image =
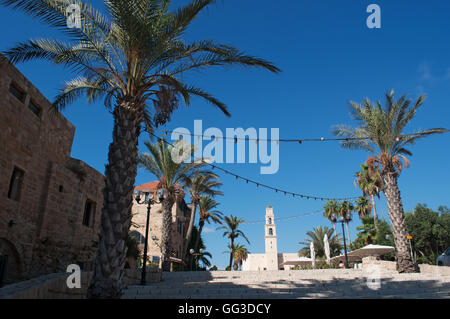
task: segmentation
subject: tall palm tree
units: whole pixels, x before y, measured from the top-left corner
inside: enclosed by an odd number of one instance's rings
[[[397,253],[397,264],[399,272],[416,272],[408,248],[406,228],[404,220],[404,212],[397,180],[402,170],[403,166],[408,167],[409,163],[405,155],[411,156],[412,154],[406,147],[414,143],[419,139],[433,134],[445,132],[445,129],[439,128],[430,129],[413,134],[403,134],[404,128],[415,116],[418,109],[424,102],[426,96],[420,96],[412,106],[411,100],[402,95],[398,100],[394,100],[394,90],[386,93],[386,103],[383,108],[379,100],[374,106],[369,99],[365,99],[361,105],[351,102],[351,113],[360,126],[356,127],[341,125],[335,127],[335,135],[348,138],[342,142],[343,148],[367,150],[371,155],[366,162],[370,169],[375,168],[378,164],[384,185],[383,192],[386,197],[390,221],[392,225]]]
[[[327,201],[323,208],[324,210],[324,216],[332,223],[335,234],[337,234],[335,223],[337,219],[338,213],[338,202],[335,200],[329,200],[331,201]]]
[[[232,215],[229,216],[225,216],[223,220],[226,223],[216,229],[220,230],[220,229],[224,230],[223,237],[226,237],[230,239],[230,255],[229,266],[231,270],[233,259],[233,249],[235,245],[234,244],[235,239],[239,237],[240,236],[244,238],[247,242],[247,243],[251,243],[249,241],[243,232],[239,229],[239,225],[243,223],[245,221]]]
[[[66,67],[77,74],[75,78],[67,82],[52,104],[52,110],[60,111],[81,96],[86,96],[89,103],[103,99],[107,108],[112,113],[114,121],[112,141],[109,146],[108,161],[105,170],[105,184],[99,242],[95,269],[87,296],[93,298],[119,298],[123,285],[122,281],[126,250],[125,241],[129,229],[133,190],[137,167],[138,141],[142,123],[149,130],[170,120],[171,115],[182,100],[188,106],[193,96],[200,97],[220,109],[225,115],[230,116],[225,104],[207,92],[181,80],[181,74],[216,66],[239,65],[263,68],[275,73],[281,72],[278,68],[268,61],[245,54],[232,46],[219,44],[209,41],[183,41],[183,35],[193,20],[215,0],[195,0],[171,12],[170,0],[103,0],[104,12],[96,9],[83,0],[0,0],[0,5],[20,10],[40,20],[51,27],[64,32],[69,41],[50,39],[26,40],[3,53],[13,63],[39,59]],[[72,14],[67,10],[69,4],[77,4],[81,14],[80,28],[72,28],[67,25],[67,20]]]
[[[380,197],[380,193],[384,187],[380,172],[378,168],[370,168],[366,163],[361,165],[361,171],[356,172],[355,176],[357,177],[356,183],[361,190],[364,196],[369,196],[372,202],[373,216],[376,227],[378,223],[378,217],[375,204],[374,196]]]
[[[313,231],[309,231],[305,234],[309,237],[302,242],[298,243],[305,246],[299,250],[299,255],[304,256],[310,257],[310,243],[313,242],[314,244],[314,249],[318,258],[322,258],[326,257],[325,252],[324,237],[326,233],[329,239],[330,253],[331,257],[339,255],[342,248],[340,241],[333,229],[326,227],[322,227],[320,226],[313,229]]]
[[[354,209],[358,214],[361,219],[362,219],[370,215],[371,205],[367,197],[359,197],[356,202],[356,205]],[[375,223],[375,218],[374,221]]]
[[[349,229],[348,224],[351,220],[352,218],[351,214],[354,209],[354,206],[349,201],[345,200],[341,202],[340,202],[338,206],[339,215],[345,223],[346,225],[347,235],[349,242],[350,247],[351,245],[351,239],[349,233]]]
[[[241,244],[235,244],[233,249],[232,250],[234,263],[233,268],[234,270],[238,270],[242,265],[243,261],[245,261],[248,257],[249,252],[245,245]],[[230,247],[229,247],[230,249],[232,248]]]
[[[179,144],[184,142],[179,140],[173,145],[167,145],[165,139],[163,138],[158,140],[155,144],[144,142],[149,153],[139,153],[138,160],[139,165],[153,174],[160,182],[158,187],[168,189],[168,196],[162,202],[162,210],[163,216],[161,240],[161,249],[162,271],[170,271],[170,244],[172,224],[172,207],[176,200],[180,200],[184,197],[183,184],[185,177],[193,171],[204,165],[202,162],[185,163],[184,161],[178,162],[174,161],[171,154],[174,148],[185,149]]]
[[[199,234],[201,235],[205,222],[209,223],[212,222],[217,223],[221,223],[222,218],[223,214],[215,208],[219,207],[219,203],[210,197],[208,196],[202,196],[199,201]],[[195,247],[196,251],[200,250],[199,249],[199,243],[198,241],[200,237],[198,235],[197,240]]]
[[[190,220],[187,232],[185,238],[185,243],[182,256],[186,257],[190,255],[187,252],[187,245],[190,241],[191,236],[196,214],[196,210],[200,200],[201,196],[205,194],[213,196],[218,195],[222,195],[224,194],[215,188],[222,186],[222,184],[219,180],[217,175],[209,171],[197,169],[190,175],[185,178],[184,182],[190,193],[191,209]]]

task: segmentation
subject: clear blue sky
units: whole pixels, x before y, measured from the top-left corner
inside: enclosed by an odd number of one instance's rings
[[[428,98],[407,131],[436,127],[450,127],[450,18],[450,2],[441,0],[421,1],[296,1],[236,0],[220,1],[198,17],[186,35],[186,39],[211,39],[235,46],[248,53],[269,59],[284,71],[278,75],[252,69],[237,68],[217,69],[188,75],[184,78],[212,93],[227,103],[233,117],[227,118],[217,110],[200,100],[195,100],[189,108],[181,107],[166,128],[171,129],[181,126],[192,130],[194,119],[202,119],[204,127],[233,128],[237,127],[280,128],[280,138],[300,137],[304,138],[331,137],[331,126],[343,123],[352,124],[348,112],[349,100],[360,102],[363,98],[382,99],[385,92],[393,87],[398,95],[405,93],[414,99],[425,92]],[[354,173],[367,157],[366,153],[341,149],[338,143],[280,144],[280,169],[276,175],[259,175],[259,164],[221,164],[225,168],[258,181],[295,192],[331,197],[357,196],[361,193],[353,185]],[[424,139],[412,147],[411,167],[402,173],[399,183],[405,209],[410,210],[419,203],[427,203],[429,207],[449,206],[450,174],[447,164],[450,155],[449,134]],[[263,219],[267,204],[273,205],[276,217],[285,217],[321,209],[321,202],[287,197],[223,175],[222,179],[224,196],[219,198],[223,213],[236,215],[248,221]],[[112,118],[101,104],[87,105],[84,100],[80,100],[63,113],[77,128],[71,156],[81,159],[103,173],[112,130]],[[7,49],[17,41],[37,37],[60,36],[24,14],[0,7],[1,50]],[[61,84],[74,75],[44,62],[32,62],[17,66],[51,101]],[[330,226],[321,214],[277,223],[279,252],[296,252],[306,232],[319,225]],[[214,226],[208,225],[204,236],[207,248],[213,255],[212,263],[222,268],[227,265],[226,242]],[[252,253],[264,252],[263,225],[246,225],[241,226],[251,242],[249,249]],[[381,7],[382,29],[366,28],[366,6],[375,2]],[[139,170],[135,185],[153,180],[154,176]],[[383,218],[388,218],[385,200],[383,195],[377,206]],[[356,217],[350,227],[351,238],[355,237],[359,222]]]

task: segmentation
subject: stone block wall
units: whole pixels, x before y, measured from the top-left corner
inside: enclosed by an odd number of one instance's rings
[[[68,273],[56,273],[42,276],[26,281],[6,286],[0,289],[0,299],[85,299],[86,297],[87,289],[92,276],[93,272],[81,272],[81,288],[68,288],[67,283]],[[131,285],[136,285],[140,283],[141,275],[141,271],[138,269],[126,269],[124,276],[124,282],[126,286]],[[146,276],[147,283],[153,283],[161,281],[161,272],[151,268],[147,273]]]
[[[82,161],[70,157],[75,128],[63,115],[52,116],[49,111],[51,103],[12,65],[0,57],[0,255],[8,255],[7,283],[28,279],[44,274],[65,271],[68,264],[83,262],[94,257],[98,241],[98,233],[103,196],[104,179],[103,175]],[[24,173],[18,199],[9,198],[12,176],[16,168]],[[87,199],[95,203],[95,208],[89,226],[83,225],[83,217]],[[19,90],[24,98],[18,99],[11,91],[11,86]],[[38,114],[32,111],[33,105],[39,109]]]

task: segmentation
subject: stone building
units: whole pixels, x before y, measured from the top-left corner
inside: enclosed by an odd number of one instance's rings
[[[50,102],[12,65],[4,59],[0,64],[0,256],[3,261],[7,259],[6,282],[12,282],[54,272],[65,271],[68,264],[84,262],[95,257],[95,251],[98,244],[98,233],[102,204],[104,180],[103,175],[80,160],[70,157],[75,128],[70,122],[61,115],[52,117],[49,113]]]
[[[272,206],[268,205],[266,209],[264,230],[265,248],[265,253],[261,254],[248,254],[248,258],[242,263],[242,271],[255,271],[291,269],[291,266],[281,266],[285,261],[298,259],[298,253],[279,253],[277,246],[277,237],[276,226],[274,221],[275,219]]]
[[[172,219],[171,242],[171,246],[173,261],[183,260],[182,251],[183,245],[190,219],[190,208],[182,198],[174,204],[172,208]],[[162,204],[153,204],[150,210],[149,229],[147,241],[148,245],[147,252],[148,260],[153,263],[161,266],[161,253],[160,244],[162,228]],[[140,243],[139,247],[142,253],[144,247],[145,239],[146,222],[147,214],[147,204],[138,204],[133,199],[132,216],[132,224],[130,228],[130,234],[134,237],[138,239]],[[139,190],[145,193],[154,193],[157,191],[159,182],[155,181],[135,187],[135,190]]]

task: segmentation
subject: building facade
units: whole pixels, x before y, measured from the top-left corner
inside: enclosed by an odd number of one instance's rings
[[[103,196],[104,179],[103,175],[85,163],[70,156],[75,131],[75,127],[61,115],[56,116],[49,114],[50,102],[12,65],[0,56],[0,125],[0,254],[2,265],[6,264],[6,283],[18,281],[53,272],[66,271],[67,265],[74,263],[81,263],[95,257]]]
[[[162,204],[154,204],[151,206],[150,213],[148,237],[147,239],[145,237],[147,210],[147,204],[138,204],[133,199],[132,216],[132,221],[130,229],[131,236],[137,238],[140,244],[139,247],[142,253],[143,252],[145,240],[147,240],[148,246],[147,251],[148,260],[154,264],[161,266],[161,251],[160,244],[162,229]],[[184,260],[184,255],[182,257],[183,245],[190,219],[190,207],[185,203],[184,199],[180,199],[173,205],[172,210],[171,249],[174,260]],[[157,191],[159,182],[155,181],[135,187],[135,190],[139,190],[145,193],[154,193]]]
[[[272,206],[268,205],[266,209],[264,231],[265,249],[265,253],[257,254],[249,254],[247,259],[242,263],[242,271],[253,271],[276,270],[290,270],[292,266],[282,266],[280,265],[289,260],[294,260],[298,258],[298,253],[278,253],[277,240],[277,236],[274,213]]]

